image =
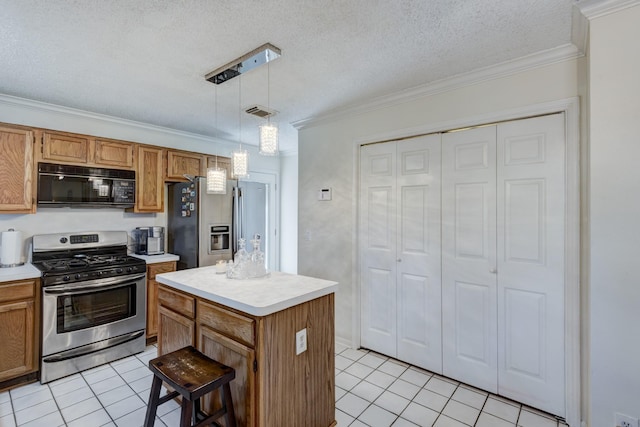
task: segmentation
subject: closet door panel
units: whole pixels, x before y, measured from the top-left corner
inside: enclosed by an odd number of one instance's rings
[[[397,244],[398,321],[397,358],[435,372],[442,372],[441,321],[441,295],[440,216],[441,207],[440,192],[440,166],[441,160],[440,135],[431,135],[397,142],[398,174],[397,180],[398,194],[397,212],[399,236]]]
[[[565,415],[564,326],[564,247],[565,196],[564,165],[564,114],[557,114],[499,124],[497,133],[498,227],[498,344],[499,393],[561,417]]]
[[[497,392],[497,363],[496,226],[496,126],[490,126],[463,131],[444,134],[442,138],[442,271],[443,371],[445,375],[492,392]]]
[[[396,358],[397,324],[397,289],[396,280],[397,272],[396,251],[397,233],[396,202],[396,144],[375,144],[361,147],[360,206],[360,232],[359,237],[360,245],[361,331],[361,345],[365,347]]]

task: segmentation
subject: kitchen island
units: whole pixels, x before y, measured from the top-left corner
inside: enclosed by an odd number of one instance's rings
[[[159,297],[158,353],[162,355],[191,344],[213,359],[236,369],[236,379],[230,383],[238,426],[262,427],[293,426],[325,427],[335,426],[334,311],[334,293],[337,289],[337,283],[303,276],[274,272],[265,278],[242,280],[229,279],[223,274],[216,274],[216,268],[212,266],[161,274],[155,277],[160,284]],[[206,400],[204,407],[211,411],[219,407],[217,395],[213,402]],[[300,352],[301,339],[295,337],[306,331],[306,350]]]

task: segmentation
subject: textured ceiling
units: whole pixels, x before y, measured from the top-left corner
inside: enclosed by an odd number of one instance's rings
[[[0,0],[3,19],[0,32],[0,93],[21,97],[229,140],[237,142],[240,122],[243,143],[256,144],[259,119],[238,111],[253,104],[267,105],[267,68],[263,66],[217,87],[205,80],[204,75],[268,41],[282,49],[282,57],[270,64],[270,107],[280,112],[274,119],[281,127],[281,144],[284,152],[297,149],[297,132],[290,123],[357,104],[373,98],[570,43],[573,0],[131,0]],[[217,121],[214,105],[217,96]]]

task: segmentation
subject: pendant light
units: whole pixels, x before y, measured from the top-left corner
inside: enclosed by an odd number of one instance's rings
[[[226,175],[226,169],[222,169],[218,167],[217,156],[216,154],[215,159],[215,167],[208,167],[206,175],[206,192],[209,194],[226,194],[227,190]],[[215,98],[215,129],[217,130],[218,123],[217,122],[217,89],[216,87]]]
[[[267,123],[259,126],[259,154],[269,156],[274,156],[278,155],[278,127],[270,122],[270,114],[267,118]],[[267,110],[270,106],[270,60],[267,58]],[[269,55],[268,51],[266,55]]]
[[[242,148],[241,127],[241,114],[242,110],[241,105],[241,76],[238,76],[239,96],[239,109],[238,107],[239,115],[239,131],[238,135],[239,143],[239,149],[232,152],[232,175],[234,179],[244,178],[248,178],[248,152]]]

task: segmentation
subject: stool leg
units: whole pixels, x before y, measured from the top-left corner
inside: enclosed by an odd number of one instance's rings
[[[191,427],[192,418],[193,402],[190,401],[183,396],[182,395],[181,414],[181,418],[180,427]]]
[[[162,381],[159,377],[154,375],[148,404],[145,418],[144,427],[153,427],[155,420],[158,404],[160,392]]]
[[[223,384],[223,388],[222,399],[223,406],[226,410],[225,416],[226,426],[229,427],[236,427],[236,422],[233,403],[229,383]]]

